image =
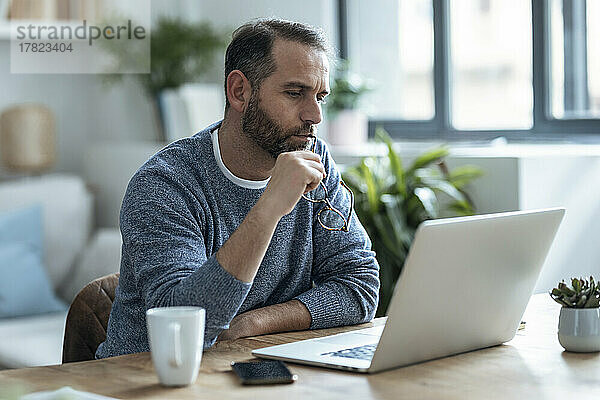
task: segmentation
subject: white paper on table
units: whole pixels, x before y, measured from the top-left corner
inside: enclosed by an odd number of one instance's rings
[[[20,400],[117,400],[112,397],[108,397],[92,393],[79,391],[73,389],[73,388],[67,386],[54,391],[48,391],[36,392],[25,395],[20,398]]]

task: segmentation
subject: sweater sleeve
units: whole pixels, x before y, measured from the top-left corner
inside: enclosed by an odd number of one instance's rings
[[[324,229],[317,220],[317,213],[324,206],[321,202],[315,208],[313,226],[313,244],[314,252],[312,276],[314,284],[314,288],[295,297],[306,306],[312,316],[311,329],[315,329],[354,324],[370,321],[374,317],[378,302],[379,284],[379,267],[368,236],[353,210],[350,219],[349,232],[331,231]],[[327,174],[326,183],[332,205],[346,216],[351,206],[349,192],[340,185],[341,175],[337,168],[326,147],[321,147],[322,158]]]
[[[120,216],[120,222],[123,240],[123,251],[131,261],[132,273],[146,308],[172,306],[198,306],[206,309],[205,346],[211,347],[220,332],[227,328],[249,292],[251,284],[239,281],[222,268],[214,254],[208,255],[206,250],[200,203],[178,179],[174,171],[165,171],[159,168],[146,168],[132,178],[124,198]]]

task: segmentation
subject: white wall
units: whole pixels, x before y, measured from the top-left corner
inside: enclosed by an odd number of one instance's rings
[[[83,174],[94,197],[95,206],[94,210],[95,224],[100,227],[119,227],[119,214],[125,190],[132,176],[145,161],[162,147],[161,143],[148,141],[144,142],[139,141],[135,142],[129,142],[112,143],[106,142],[97,144],[89,147],[85,153],[85,164]]]
[[[58,171],[79,173],[83,168],[83,157],[86,147],[97,141],[110,140],[151,140],[157,136],[153,118],[151,104],[137,85],[130,81],[125,81],[118,85],[107,87],[98,76],[84,74],[62,75],[30,74],[10,74],[9,52],[10,41],[0,39],[0,111],[12,105],[32,102],[45,104],[53,111],[56,121],[58,159],[56,167]]]
[[[182,15],[186,15],[190,18],[197,18],[210,19],[217,26],[228,28],[234,28],[252,19],[262,17],[277,17],[307,23],[323,29],[333,43],[337,43],[337,25],[336,21],[337,9],[337,0],[311,0],[297,1],[263,0],[242,1],[238,0],[207,0],[201,1],[189,0],[181,2]]]
[[[600,274],[600,246],[598,242],[600,235],[600,184],[600,155],[575,155],[565,154],[549,156],[532,156],[520,160],[519,179],[520,207],[524,209],[563,206],[567,209],[563,222],[559,230],[554,244],[550,251],[536,290],[546,291],[555,286],[562,278],[568,281],[572,277],[588,277],[592,274],[596,279]]]

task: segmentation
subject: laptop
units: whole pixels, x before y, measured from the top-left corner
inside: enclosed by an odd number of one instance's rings
[[[385,325],[254,350],[252,354],[258,357],[360,372],[372,373],[496,345],[509,341],[514,337],[564,213],[564,208],[501,213],[425,221],[418,228],[391,300]]]

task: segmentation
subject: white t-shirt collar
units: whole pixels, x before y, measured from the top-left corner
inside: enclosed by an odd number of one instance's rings
[[[219,168],[228,179],[235,184],[241,187],[251,189],[261,189],[267,186],[270,179],[270,177],[264,180],[257,181],[244,179],[236,176],[226,167],[222,160],[219,144],[218,135],[218,129],[216,129],[211,132],[212,141],[213,145],[213,150],[216,161]]]

